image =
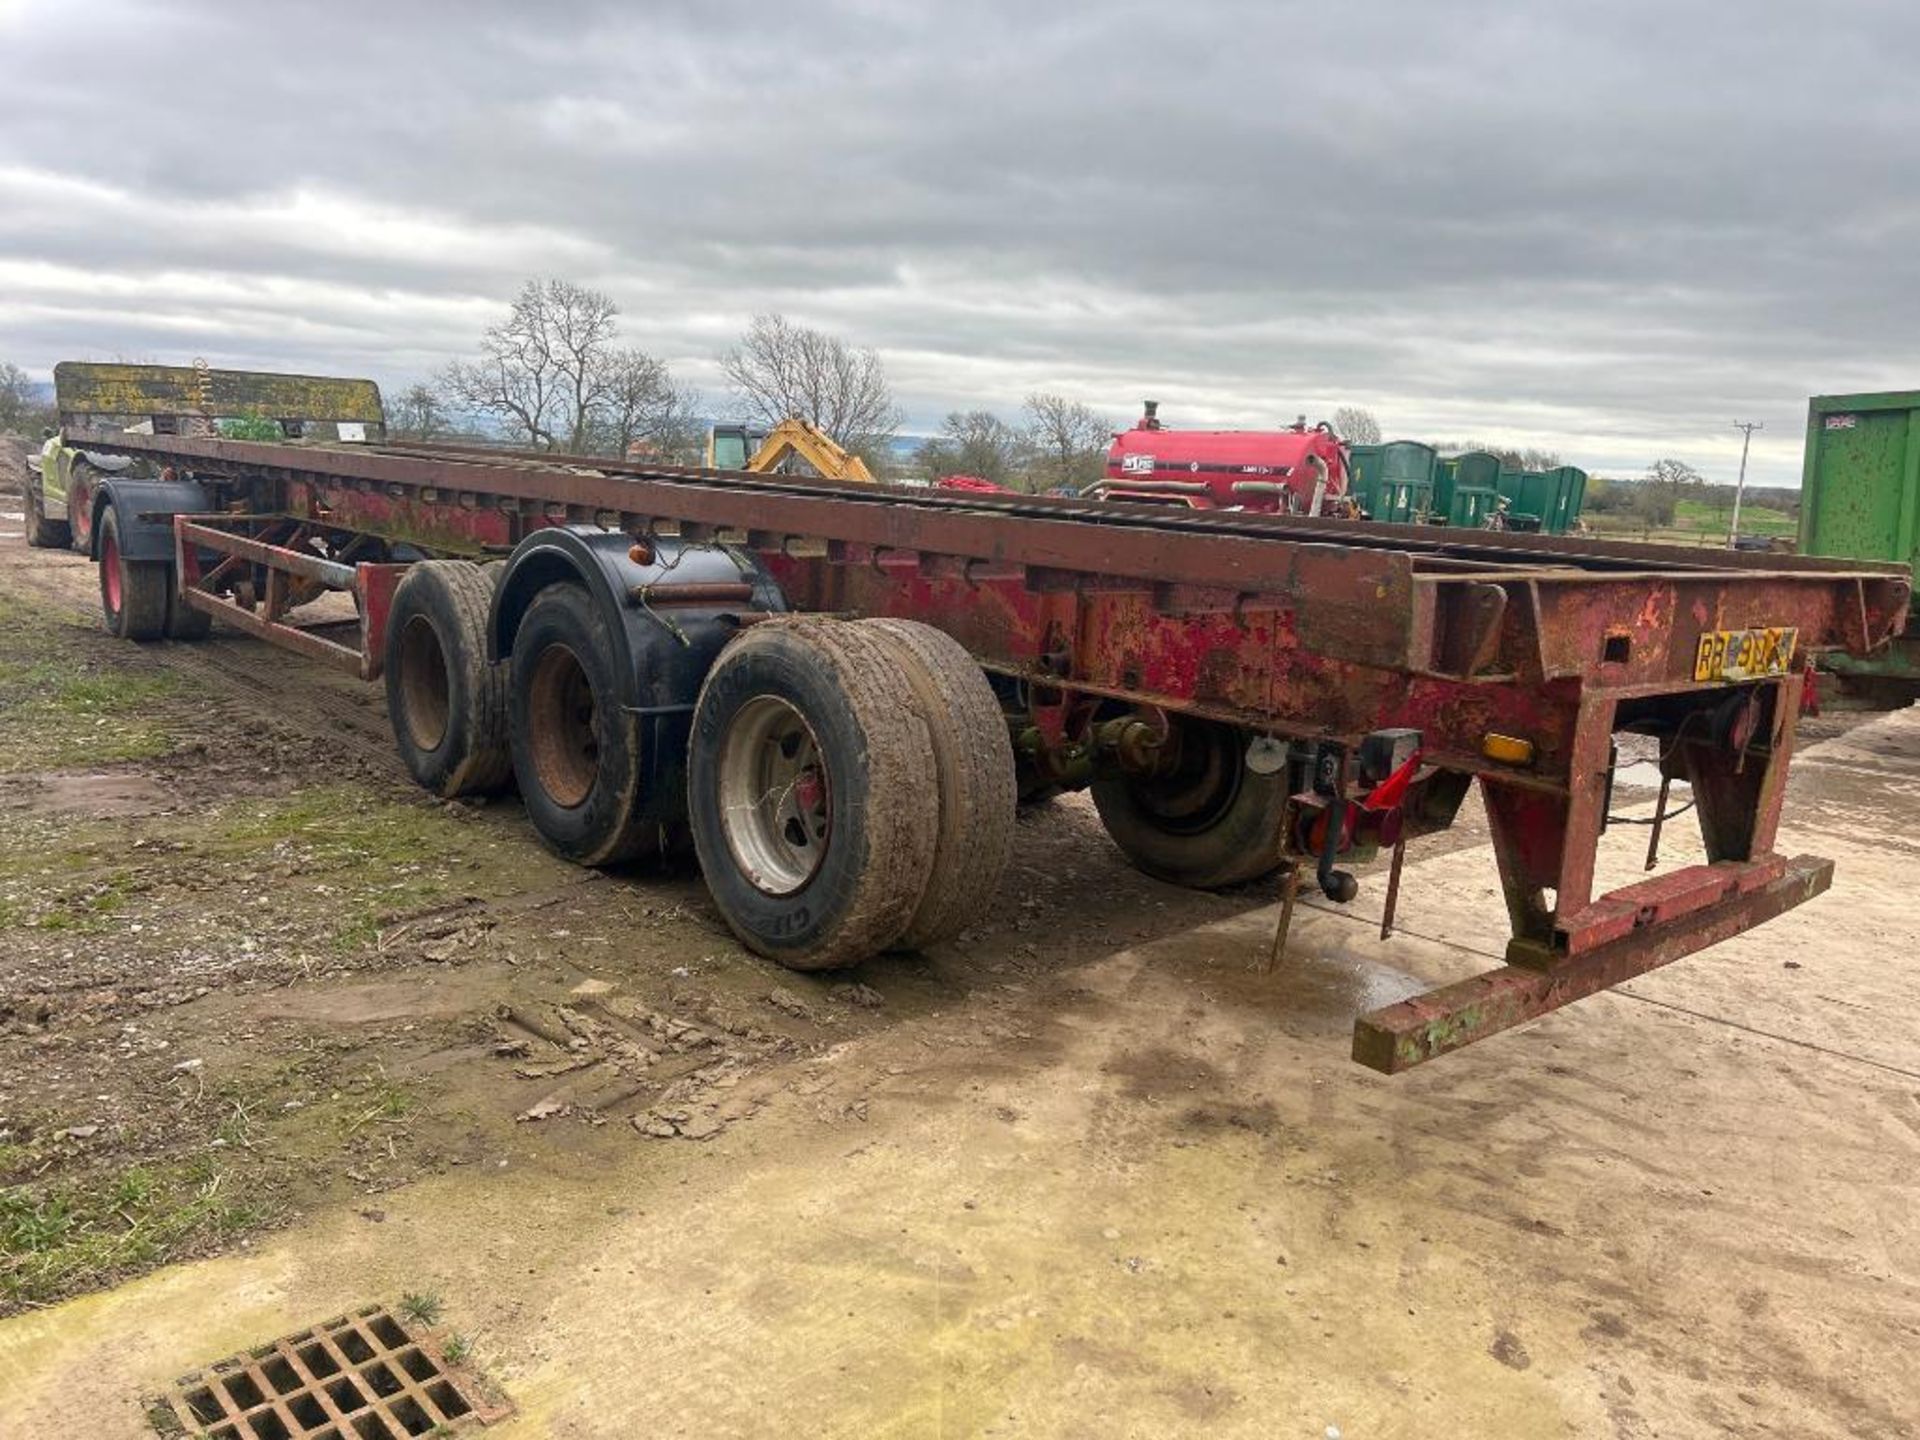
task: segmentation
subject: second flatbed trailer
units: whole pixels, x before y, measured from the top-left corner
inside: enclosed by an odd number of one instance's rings
[[[518,787],[534,827],[559,854],[596,866],[690,844],[726,922],[758,954],[815,969],[947,938],[986,910],[1012,845],[1017,794],[1087,785],[1108,833],[1140,871],[1182,885],[1219,888],[1282,871],[1288,903],[1306,881],[1338,904],[1355,897],[1352,857],[1389,850],[1388,928],[1407,840],[1448,826],[1474,783],[1484,797],[1511,930],[1505,966],[1359,1017],[1352,1052],[1363,1064],[1394,1073],[1732,936],[1825,890],[1832,862],[1774,850],[1807,658],[1824,650],[1869,655],[1902,630],[1911,578],[1893,567],[1531,536],[874,487],[472,447],[383,443],[361,382],[312,381],[283,429],[335,438],[259,444],[207,435],[214,406],[178,385],[76,365],[59,374],[63,423],[79,433],[95,415],[146,417],[160,434],[85,433],[86,447],[146,461],[148,476],[105,480],[91,499],[107,626],[131,639],[194,638],[211,617],[385,684],[396,743],[415,779],[442,796]],[[1596,894],[1595,858],[1612,797],[1618,735],[1657,737],[1662,779],[1691,785],[1707,860]],[[330,591],[354,599],[351,633],[295,613]]]

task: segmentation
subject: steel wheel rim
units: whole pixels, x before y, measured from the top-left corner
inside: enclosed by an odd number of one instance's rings
[[[122,598],[119,558],[116,540],[111,533],[103,539],[100,564],[103,599],[108,613],[117,615],[120,611]]]
[[[718,795],[722,830],[737,868],[759,891],[774,896],[790,895],[808,884],[824,862],[831,839],[831,780],[815,735],[799,710],[779,696],[760,695],[747,702],[730,720],[719,751]]]
[[[450,711],[450,685],[447,663],[437,630],[424,615],[415,615],[408,620],[400,636],[401,690],[404,712],[403,718],[410,740],[419,750],[431,752],[439,747],[447,734]]]
[[[556,804],[565,809],[575,809],[589,798],[597,781],[599,766],[595,699],[592,686],[576,654],[563,644],[552,644],[539,654],[528,686],[531,751],[536,778],[543,792]]]
[[[1243,763],[1242,748],[1224,727],[1189,725],[1182,727],[1176,763],[1169,774],[1134,778],[1129,785],[1136,802],[1163,833],[1190,835],[1205,833],[1229,813],[1241,789]]]

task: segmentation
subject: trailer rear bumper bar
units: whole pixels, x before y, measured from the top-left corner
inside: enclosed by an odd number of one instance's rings
[[[1352,1058],[1386,1075],[1397,1073],[1677,960],[1778,916],[1828,890],[1834,863],[1808,855],[1787,860],[1772,855],[1759,860],[1698,866],[1613,892],[1594,905],[1614,916],[1647,917],[1609,940],[1541,965],[1513,963],[1365,1014],[1355,1022]]]

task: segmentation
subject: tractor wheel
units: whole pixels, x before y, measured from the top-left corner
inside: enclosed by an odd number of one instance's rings
[[[71,534],[68,522],[51,520],[45,516],[42,477],[29,469],[23,487],[23,504],[26,540],[29,546],[36,548],[64,548],[70,543]]]
[[[861,624],[890,645],[908,680],[912,698],[932,743],[939,814],[933,872],[912,920],[898,942],[900,948],[919,949],[950,937],[983,916],[997,889],[1012,850],[1017,800],[1013,751],[1006,718],[985,675],[968,651],[948,634],[920,622],[878,618]]]
[[[116,514],[110,508],[101,516],[98,569],[104,627],[114,637],[145,643],[161,638],[165,631],[172,577],[171,568],[165,561],[129,561],[121,552]]]
[[[896,644],[856,623],[803,617],[758,623],[723,651],[705,679],[694,715],[688,780],[688,819],[707,884],[723,917],[747,947],[794,969],[815,970],[856,963],[895,944],[915,921],[934,865],[939,838],[935,753]]]
[[[1211,721],[1178,721],[1176,764],[1165,774],[1096,780],[1090,790],[1105,830],[1137,869],[1155,878],[1191,888],[1220,888],[1259,878],[1277,869],[1288,793],[1287,774],[1257,775],[1244,764],[1249,736],[1233,727]]]
[[[509,737],[513,773],[529,816],[544,842],[560,856],[583,865],[609,865],[658,853],[659,833],[639,815],[641,760],[638,718],[622,709],[617,642],[598,604],[580,584],[562,583],[543,589],[530,605],[516,634],[507,685]]]
[[[83,461],[76,461],[70,473],[67,495],[67,513],[71,547],[82,555],[91,554],[93,501],[99,474],[94,468]]]
[[[411,565],[395,591],[387,625],[383,659],[389,719],[402,760],[418,784],[444,798],[504,790],[512,776],[506,668],[487,661],[486,626],[497,575],[464,560],[434,560]]]

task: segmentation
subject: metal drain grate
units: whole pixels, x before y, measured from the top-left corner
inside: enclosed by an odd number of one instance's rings
[[[375,1305],[239,1355],[181,1379],[154,1411],[156,1422],[169,1415],[178,1427],[156,1424],[162,1432],[219,1440],[400,1440],[428,1434],[445,1435],[462,1420],[490,1420],[456,1382],[430,1340],[414,1335],[384,1307]]]

